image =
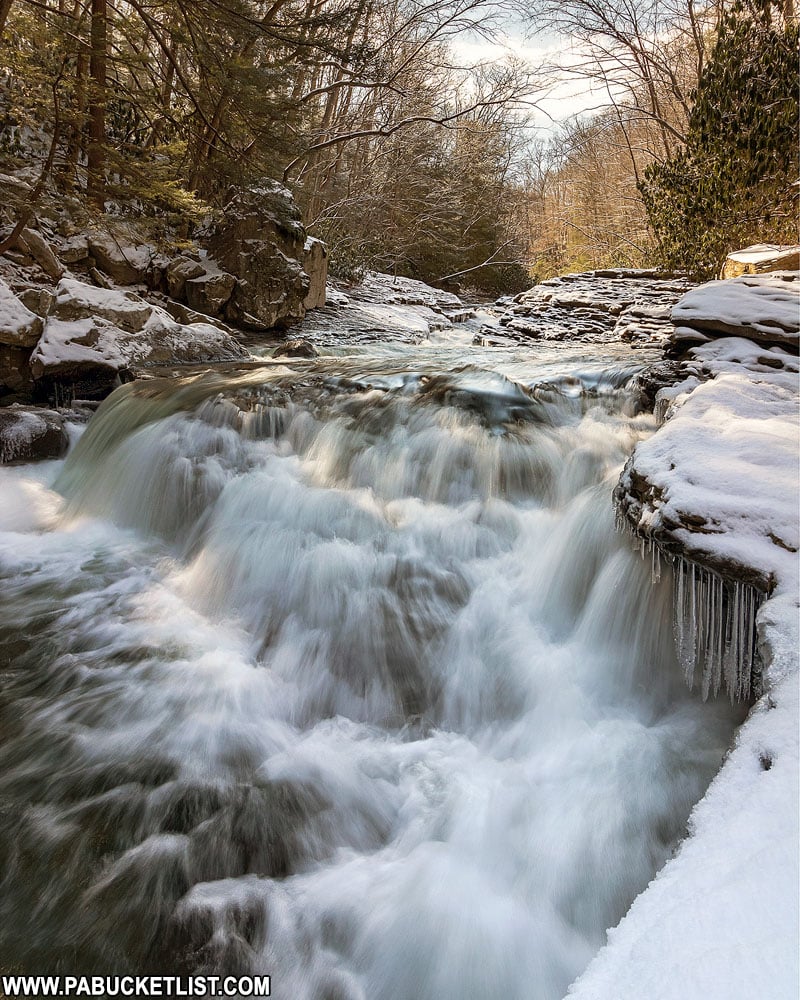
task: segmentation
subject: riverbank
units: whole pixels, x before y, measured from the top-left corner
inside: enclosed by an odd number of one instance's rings
[[[722,684],[736,697],[750,689],[756,700],[719,774],[691,816],[687,839],[610,935],[608,943],[569,992],[577,1000],[640,1000],[642,996],[679,1000],[752,1000],[756,995],[790,999],[798,992],[798,662],[798,335],[800,308],[796,274],[712,283],[687,297],[673,310],[682,343],[705,341],[688,352],[677,384],[658,393],[655,406],[665,422],[652,438],[638,445],[624,471],[616,494],[619,513],[631,531],[666,560],[676,562],[676,636],[688,677],[706,692]],[[756,672],[747,644],[756,643]],[[724,335],[748,332],[754,340]],[[755,620],[757,636],[747,634]]]

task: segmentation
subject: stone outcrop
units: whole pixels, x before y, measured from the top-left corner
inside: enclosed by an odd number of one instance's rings
[[[186,300],[190,308],[206,315],[217,317],[221,316],[225,307],[230,300],[237,282],[236,278],[231,274],[223,272],[206,272],[186,280],[185,285]]]
[[[303,322],[302,335],[318,345],[353,343],[362,344],[374,341],[388,341],[416,343],[428,338],[432,332],[446,329],[475,315],[475,310],[465,304],[454,294],[428,285],[418,280],[376,272],[368,272],[360,284],[347,288],[346,294],[332,282],[326,290],[326,305],[310,313]]]
[[[42,282],[57,282],[63,277],[82,278],[107,291],[126,286],[168,296],[206,318],[221,319],[233,325],[257,331],[288,327],[302,320],[307,311],[325,305],[328,260],[327,249],[319,239],[307,238],[298,207],[289,190],[275,181],[266,179],[249,188],[233,192],[224,208],[193,245],[165,252],[148,242],[143,230],[127,220],[109,218],[105,227],[78,232],[74,222],[62,213],[59,225],[43,208],[41,218],[22,231],[15,247],[6,253],[7,260],[25,268],[39,268]],[[7,177],[11,199],[28,190],[27,186]],[[5,190],[0,174],[0,194]]]
[[[40,233],[30,228],[25,228],[17,239],[17,244],[22,250],[30,255],[50,278],[57,280],[64,274],[65,268],[56,257],[48,243]]]
[[[31,397],[33,389],[33,381],[30,365],[31,348],[12,347],[0,343],[0,398],[4,403],[28,401]]]
[[[310,358],[316,357],[320,354],[317,349],[309,340],[301,338],[288,339],[273,352],[273,357],[287,357]]]
[[[769,274],[712,282],[690,291],[674,308],[672,316],[702,318],[712,335],[678,363],[663,362],[654,367],[642,387],[645,395],[655,393],[654,410],[664,425],[653,437],[639,444],[625,467],[615,494],[618,513],[639,537],[656,545],[662,553],[686,560],[721,578],[767,592],[772,589],[775,565],[795,558],[800,542],[797,532],[796,430],[798,358],[785,347],[800,336],[800,281],[781,282]],[[783,339],[776,343],[776,329]],[[759,342],[765,337],[772,346]]]
[[[66,277],[59,282],[54,292],[29,288],[24,296],[43,310],[44,316],[37,315],[20,300],[4,282],[0,282],[0,397],[5,403],[40,398],[102,398],[124,379],[155,365],[177,365],[245,359],[251,356],[225,329],[205,321],[205,317],[187,311],[186,322],[178,322],[166,311],[128,290],[105,289]]]
[[[25,462],[59,457],[67,450],[68,438],[61,416],[55,411],[30,407],[12,406],[0,409],[0,464],[12,462]]]
[[[305,302],[311,283],[300,262],[304,259],[306,238],[299,211],[288,189],[274,181],[266,180],[259,185],[237,193],[224,208],[222,219],[214,226],[208,242],[210,254],[222,269],[238,278],[226,310],[227,319],[239,325],[256,330],[265,330],[278,326],[287,326],[302,320],[306,310]]]
[[[206,273],[203,265],[197,260],[182,256],[178,256],[168,264],[165,274],[167,288],[166,289],[170,297],[179,300],[184,300],[186,292],[186,281],[196,278]]]
[[[77,280],[64,278],[57,287],[53,315],[57,319],[66,321],[93,318],[101,318],[125,331],[134,332],[142,329],[152,314],[154,307],[133,292],[101,289]]]

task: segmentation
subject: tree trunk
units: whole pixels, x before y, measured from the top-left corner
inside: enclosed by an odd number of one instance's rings
[[[108,42],[107,13],[107,0],[92,0],[91,5],[90,51],[89,138],[87,154],[87,194],[90,202],[102,211],[104,207],[105,195],[105,168],[107,48]]]
[[[2,37],[13,0],[0,0],[0,37]]]

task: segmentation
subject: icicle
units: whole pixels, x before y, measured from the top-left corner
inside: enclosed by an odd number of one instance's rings
[[[701,695],[704,701],[710,696],[716,697],[723,685],[732,701],[749,699],[753,694],[754,680],[757,684],[756,661],[756,616],[765,594],[751,585],[737,581],[728,582],[717,573],[680,556],[672,558],[674,586],[674,614],[673,631],[677,655],[689,688],[693,689],[699,673]],[[661,577],[661,549],[652,537],[634,534],[634,542],[642,558],[650,557],[652,582],[657,583]],[[617,530],[634,533],[616,505],[615,520]]]
[[[716,697],[723,685],[732,701],[750,698],[752,693],[756,651],[756,615],[763,597],[760,591],[750,585],[739,582],[728,583],[717,573],[678,557],[675,562],[675,621],[674,630],[677,654],[689,687],[693,688],[696,671],[700,670],[702,698]]]

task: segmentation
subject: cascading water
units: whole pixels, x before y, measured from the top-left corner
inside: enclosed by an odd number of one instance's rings
[[[123,387],[100,410],[50,490],[53,468],[3,470],[0,560],[2,686],[0,690],[0,965],[32,972],[269,972],[274,996],[290,1000],[451,1000],[466,997],[549,1000],[560,998],[682,837],[689,813],[720,764],[739,717],[723,698],[704,703],[687,689],[673,646],[671,572],[656,584],[626,537],[615,533],[610,491],[636,439],[653,431],[652,417],[630,415],[626,377],[559,379],[530,361],[494,370],[346,357],[291,371],[278,366],[235,376]]]

